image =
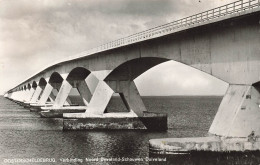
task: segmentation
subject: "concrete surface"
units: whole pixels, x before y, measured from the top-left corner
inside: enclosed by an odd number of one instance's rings
[[[111,115],[102,114],[104,115],[89,115],[88,117],[80,118],[68,118],[64,117],[63,122],[63,130],[102,130],[106,129],[129,130],[140,130],[161,131],[166,131],[167,129],[167,116],[166,114],[162,114],[150,113],[149,115],[141,117],[133,116],[130,115],[132,114],[122,113],[107,113]]]
[[[251,140],[247,138],[223,138],[215,136],[211,136],[213,137],[205,137],[183,138],[173,138],[157,139],[153,139],[149,140],[149,149],[151,153],[162,154],[173,154],[182,153],[186,154],[190,153],[194,151],[203,151],[222,152],[226,152],[237,151],[241,152],[248,151],[260,151],[260,139],[258,138]]]

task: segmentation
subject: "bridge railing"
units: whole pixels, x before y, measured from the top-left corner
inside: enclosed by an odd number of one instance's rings
[[[76,55],[67,57],[65,59],[57,61],[49,66],[52,66],[59,63],[63,62],[68,61],[100,52],[111,49],[143,41],[173,33],[180,28],[186,27],[193,26],[200,23],[212,20],[228,15],[260,7],[260,0],[240,0],[225,5],[193,15],[188,17],[159,26],[138,33],[116,40],[110,42],[99,46],[95,48],[88,50]]]
[[[70,60],[71,59],[77,58],[85,56],[99,52],[107,50],[112,49],[126,45],[150,39],[155,38],[172,33],[178,28],[191,26],[197,24],[215,19],[221,17],[232,14],[251,9],[260,7],[260,0],[240,0],[225,5],[193,15],[179,20],[168,23],[163,25],[140,32],[117,40],[112,41],[108,43],[101,45],[100,46],[81,53],[75,56],[71,56]]]

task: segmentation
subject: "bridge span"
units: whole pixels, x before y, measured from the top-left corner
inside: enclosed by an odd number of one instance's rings
[[[150,118],[153,123],[151,127],[155,127],[159,129],[166,129],[167,120],[165,115],[149,113],[144,105],[137,88],[133,80],[154,66],[170,60],[177,61],[207,73],[230,84],[211,126],[209,132],[216,135],[228,137],[246,137],[253,132],[257,135],[260,135],[260,57],[260,0],[241,0],[188,17],[138,33],[106,44],[60,61],[45,68],[35,74],[7,92],[4,96],[34,109],[41,109],[43,116],[52,112],[63,115],[65,127],[69,129],[86,129],[91,127],[83,123],[88,119],[93,117],[105,120],[102,124],[111,122],[110,118],[142,118],[137,127],[142,129],[147,127],[147,123],[140,127],[140,123],[145,123],[146,117]],[[106,113],[106,107],[114,92],[118,93],[129,111],[128,113]],[[72,88],[76,88],[84,101],[85,106],[76,107],[71,104],[68,95]],[[93,89],[86,83],[86,79],[90,81],[98,81],[97,86]],[[133,122],[132,126],[128,126],[132,128],[137,123]]]

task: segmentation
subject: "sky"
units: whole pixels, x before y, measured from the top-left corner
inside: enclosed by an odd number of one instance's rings
[[[28,0],[0,0],[0,95],[12,88],[50,63],[56,60],[70,56],[119,38],[123,37],[200,12],[232,2],[232,0],[127,0]],[[173,61],[170,61],[154,67],[136,79],[135,81],[139,90],[142,95],[223,95],[227,88],[228,84],[211,76],[190,67]]]

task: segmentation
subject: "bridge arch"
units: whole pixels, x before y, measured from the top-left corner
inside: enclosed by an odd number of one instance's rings
[[[90,73],[91,73],[88,69],[81,67],[75,67],[77,68],[73,68],[69,73],[66,79],[66,80],[70,82],[73,81],[80,81],[85,80]]]
[[[52,91],[50,95],[50,96],[54,101],[55,99],[57,94],[60,89],[61,85],[63,81],[63,79],[61,75],[57,72],[52,72],[48,82],[51,86],[52,90]],[[47,99],[46,100],[47,102]]]
[[[37,85],[36,81],[33,81],[31,87],[34,89],[36,89],[38,85]]]
[[[45,79],[44,78],[40,78],[39,83],[38,81],[38,85],[36,81],[33,81],[32,84],[32,89],[33,89],[31,93],[31,95],[29,99],[29,102],[32,103],[36,103],[41,97],[43,90],[45,87],[47,83]]]
[[[56,71],[51,73],[50,72],[50,77],[48,79],[43,77],[40,78],[39,83],[39,87],[41,87],[41,95],[39,99],[39,103],[40,105],[44,105],[47,101],[53,102],[55,100],[58,93],[61,87],[63,80],[62,76],[57,72]]]
[[[134,80],[141,75],[150,69],[156,66],[165,62],[171,61],[175,61],[175,60],[170,59],[166,58],[154,57],[143,57],[141,58],[137,58],[129,60],[119,65],[113,70],[110,73],[104,80],[108,85],[115,93],[119,93],[128,110],[133,110],[136,114],[141,116],[143,114],[139,112],[142,112],[147,111],[141,98],[138,89],[135,84]],[[211,76],[218,79],[217,77],[210,75],[210,74],[192,66],[176,61],[188,67]]]
[[[57,72],[53,72],[50,77],[48,82],[51,83],[62,83],[63,79],[61,75]]]
[[[42,87],[46,86],[47,82],[45,79],[46,78],[41,78],[38,85],[40,86],[44,86]]]
[[[64,78],[66,77],[62,77],[60,73],[56,71],[52,73],[48,83],[53,87],[48,87],[53,90],[53,94],[50,95],[54,101],[54,106],[58,107],[62,107],[64,105],[69,104],[73,104],[72,97],[68,96],[70,95],[72,89],[75,88],[77,89],[75,92],[79,93],[82,97],[85,104],[89,104],[88,103],[90,99],[90,94],[86,83],[85,80],[90,73],[90,71],[85,68],[81,67],[76,67],[66,73],[68,73],[65,80]],[[46,99],[42,101],[42,104]]]
[[[88,105],[92,96],[91,92],[86,82],[86,78],[92,73],[89,70],[83,67],[74,67],[69,73],[66,79],[66,81],[70,84],[65,85],[67,86],[68,94],[67,96],[65,95],[62,97],[69,97],[69,94],[78,95],[82,96],[81,97],[81,101],[77,103],[76,101],[75,104],[84,105]]]
[[[29,82],[27,85],[27,89],[30,90],[32,86],[31,85]]]
[[[215,76],[204,70],[185,63],[179,60],[169,58],[161,57],[142,57],[140,58],[135,58],[124,62],[115,67],[106,77],[104,80],[106,81],[121,80],[127,80],[132,81],[136,78],[144,73],[150,69],[156,66],[165,62],[172,61],[182,64],[186,66],[207,74],[208,75],[213,77],[221,81],[228,83],[228,82],[220,78]]]
[[[132,81],[133,80],[148,70],[157,65],[165,62],[170,60],[170,59],[155,57],[145,57],[141,58],[138,58],[127,61],[121,64],[114,69],[113,70],[105,79],[105,81],[122,80],[128,80]]]

